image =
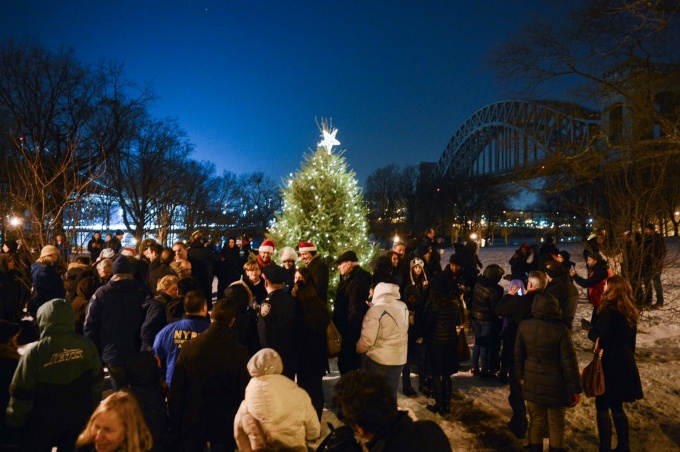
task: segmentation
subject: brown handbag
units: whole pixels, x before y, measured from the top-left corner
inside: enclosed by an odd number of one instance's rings
[[[466,335],[465,328],[461,328],[458,333],[457,353],[458,363],[463,362],[469,360],[471,356],[470,348],[468,344]]]
[[[601,361],[602,350],[598,349],[597,344],[594,352],[592,361],[584,368],[581,377],[581,381],[584,394],[588,397],[595,397],[604,394],[605,390],[605,383],[604,374]]]
[[[326,341],[327,355],[329,359],[336,356],[340,353],[342,342],[342,337],[339,331],[331,319],[327,327],[326,334]]]

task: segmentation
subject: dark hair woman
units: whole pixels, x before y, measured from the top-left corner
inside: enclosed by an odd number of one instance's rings
[[[628,419],[623,408],[623,402],[631,402],[643,398],[641,382],[634,356],[636,340],[636,331],[639,312],[636,307],[632,287],[626,279],[619,275],[614,275],[607,280],[598,313],[597,321],[589,333],[589,338],[596,342],[596,348],[602,350],[602,365],[605,378],[605,393],[596,398],[597,423],[601,450],[611,450],[612,430],[612,418],[617,437],[617,451],[629,451],[629,428]],[[611,419],[608,412],[612,413]]]
[[[448,272],[443,272],[434,279],[432,289],[430,293],[430,302],[426,307],[424,324],[426,351],[430,371],[433,379],[435,404],[426,406],[428,410],[441,415],[450,414],[450,402],[452,387],[450,376],[458,372],[459,364],[456,351],[457,351],[458,336],[456,327],[461,324],[462,314],[461,308],[463,293],[456,289],[452,290],[445,284]]]
[[[320,421],[323,409],[324,401],[322,386],[322,379],[325,372],[327,363],[326,344],[326,330],[330,320],[329,314],[326,306],[317,293],[311,273],[305,268],[301,268],[296,271],[295,283],[291,293],[298,300],[301,317],[299,332],[300,336],[299,340],[297,384],[307,391]]]

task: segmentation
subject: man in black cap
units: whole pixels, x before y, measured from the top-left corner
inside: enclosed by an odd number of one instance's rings
[[[356,344],[360,337],[364,315],[368,309],[366,301],[368,297],[371,283],[371,274],[359,266],[357,255],[352,251],[346,251],[334,262],[338,267],[340,274],[340,280],[337,290],[332,319],[342,336],[342,344],[338,359],[338,367],[341,374],[345,374],[350,371],[359,369],[361,365],[361,356],[356,353]]]
[[[83,330],[85,337],[93,341],[99,350],[102,360],[109,370],[114,391],[126,387],[127,381],[124,368],[128,360],[141,349],[141,326],[144,320],[143,304],[146,296],[146,291],[141,283],[134,279],[132,274],[133,270],[131,263],[125,256],[119,255],[114,262],[112,270],[113,275],[108,283],[97,290],[88,304]]]
[[[282,374],[294,380],[298,362],[297,357],[298,307],[297,302],[284,288],[287,274],[285,269],[276,265],[271,265],[263,269],[265,288],[268,294],[266,298],[260,305],[260,311],[257,322],[258,332],[261,348],[273,348],[280,354],[284,367]]]

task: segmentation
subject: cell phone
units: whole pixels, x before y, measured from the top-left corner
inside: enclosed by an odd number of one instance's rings
[[[520,287],[518,291],[518,295],[521,296],[523,295],[523,291],[521,287]]]

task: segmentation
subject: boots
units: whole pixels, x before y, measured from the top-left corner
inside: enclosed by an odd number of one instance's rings
[[[443,416],[449,414],[450,414],[450,404],[452,389],[452,384],[451,380],[449,376],[444,376],[442,382],[442,398],[440,404],[441,404],[439,414]]]
[[[425,408],[434,413],[439,413],[442,409],[443,393],[442,380],[440,376],[433,376],[433,389],[435,401],[435,405],[429,405]]]
[[[624,411],[619,413],[613,413],[612,415],[614,426],[616,431],[617,439],[617,446],[615,451],[620,452],[626,452],[630,450],[629,445],[629,424],[627,416]]]
[[[599,452],[611,452],[612,426],[612,422],[609,416],[609,412],[607,411],[605,412],[598,412],[596,417],[599,439]]]
[[[537,444],[535,444],[529,443],[529,452],[543,452],[543,443]]]

